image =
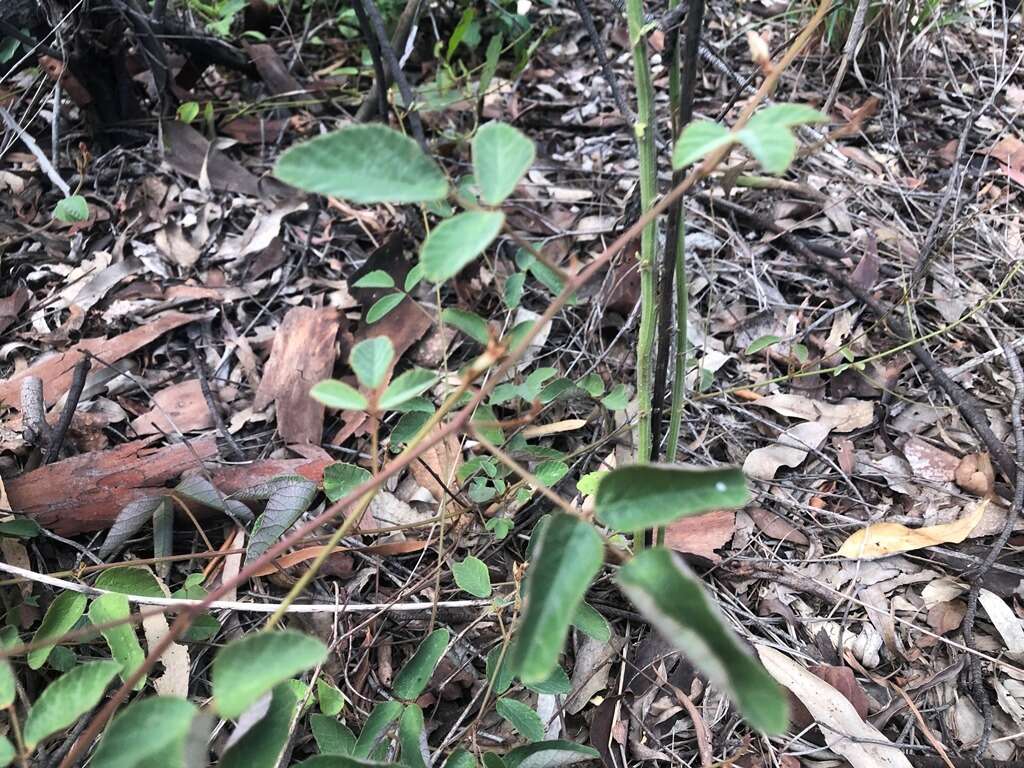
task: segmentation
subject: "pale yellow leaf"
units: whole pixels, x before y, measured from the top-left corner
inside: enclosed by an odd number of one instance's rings
[[[988,500],[983,500],[967,515],[951,523],[919,528],[909,528],[901,524],[884,522],[871,525],[852,534],[843,544],[837,552],[840,556],[853,559],[875,559],[902,552],[910,551],[942,544],[963,542],[981,520]]]

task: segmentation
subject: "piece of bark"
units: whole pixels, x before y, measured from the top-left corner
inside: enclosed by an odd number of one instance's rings
[[[265,409],[272,400],[276,403],[278,432],[286,443],[321,443],[325,407],[309,396],[309,390],[318,382],[331,376],[336,356],[335,340],[339,329],[338,312],[332,308],[293,307],[286,315],[275,335],[270,355],[254,399],[253,408],[257,411]]]
[[[113,338],[95,338],[85,339],[64,352],[46,357],[13,376],[0,382],[0,402],[13,406],[17,405],[22,381],[29,376],[38,376],[43,382],[45,399],[48,406],[57,401],[68,389],[72,381],[75,367],[90,352],[105,363],[112,364],[155,340],[168,331],[200,318],[199,316],[175,312],[169,312],[146,324]]]
[[[110,450],[79,455],[38,469],[5,483],[13,511],[27,515],[49,530],[62,535],[74,535],[108,528],[124,506],[131,502],[173,487],[183,472],[195,468],[195,455],[204,460],[217,456],[216,439],[210,437],[191,441],[191,450],[183,442],[156,449],[147,447],[152,440],[134,441]],[[281,475],[297,474],[317,483],[322,481],[324,467],[331,463],[331,458],[266,460],[253,463],[210,468],[214,484],[225,496]],[[192,510],[200,516],[210,515],[213,511],[196,506]]]
[[[111,450],[83,454],[41,467],[7,482],[8,495],[14,511],[28,516],[45,528],[61,535],[68,535],[104,529],[109,526],[124,506],[131,502],[152,494],[195,465],[195,456],[202,460],[218,455],[216,441],[211,437],[191,442],[191,448],[183,443],[152,449],[147,440],[129,442]]]
[[[175,433],[179,430],[183,433],[192,431],[208,429],[214,426],[214,420],[205,401],[199,379],[191,379],[164,388],[153,396],[154,408],[133,420],[131,426],[139,436],[143,436],[160,433]]]
[[[260,180],[243,166],[221,151],[210,146],[210,142],[200,133],[186,124],[175,121],[164,121],[162,128],[166,149],[165,158],[172,168],[196,181],[205,176],[212,189],[219,192],[228,192],[253,197],[261,197]]]
[[[9,296],[0,299],[0,333],[3,333],[9,326],[15,322],[22,311],[28,303],[31,295],[27,288],[23,285],[19,285]]]

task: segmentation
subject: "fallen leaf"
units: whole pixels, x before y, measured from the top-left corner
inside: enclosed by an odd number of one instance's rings
[[[800,395],[786,394],[778,394],[760,398],[750,403],[755,406],[766,407],[781,415],[826,424],[837,432],[848,432],[868,426],[874,421],[874,408],[871,402],[848,398],[836,404],[817,401]]]
[[[956,471],[960,461],[955,456],[936,447],[918,437],[914,436],[908,439],[902,447],[903,453],[914,472],[916,476],[935,482],[949,482],[954,480]]]
[[[762,663],[775,680],[792,692],[807,710],[819,728],[827,747],[848,761],[853,768],[913,768],[907,757],[876,728],[864,721],[853,704],[834,687],[776,649],[757,644],[756,649]]]
[[[211,428],[214,424],[213,417],[209,410],[198,379],[191,379],[164,388],[153,396],[154,408],[133,420],[131,426],[139,436],[161,433],[166,434],[180,432],[184,433]]]
[[[743,465],[743,473],[754,479],[769,481],[773,479],[778,469],[783,466],[792,467],[799,466],[805,459],[809,451],[819,449],[831,430],[831,425],[821,422],[806,422],[790,428],[780,434],[776,445],[755,449],[748,454]]]
[[[853,706],[859,718],[863,720],[867,718],[870,703],[867,695],[855,677],[853,670],[849,666],[816,665],[808,668],[809,671],[833,687],[847,699]],[[815,723],[807,708],[796,698],[791,715],[791,727],[795,730],[801,730]]]
[[[997,595],[986,589],[980,589],[978,600],[985,610],[990,620],[1005,643],[1005,650],[1010,654],[1016,655],[1024,654],[1024,623],[1016,616],[1011,608]]]
[[[963,601],[957,600],[956,601],[942,602],[931,607],[928,611],[927,622],[936,634],[942,635],[958,629],[961,625],[966,612],[966,605]]]
[[[951,523],[912,529],[901,524],[885,522],[873,524],[852,534],[839,549],[837,554],[844,558],[869,560],[946,543],[958,543],[963,542],[981,520],[989,501],[983,500],[967,515]]]
[[[809,545],[809,539],[784,518],[760,507],[754,507],[744,511],[750,516],[757,528],[770,538],[803,546]]]
[[[419,459],[411,464],[411,472],[417,483],[428,491],[435,500],[439,502],[447,496],[447,489],[454,486],[455,473],[462,462],[461,446],[457,436],[449,435],[446,439],[433,446],[422,454]]]
[[[21,283],[10,295],[0,299],[0,333],[2,333],[12,324],[16,321],[21,312],[28,303],[31,295],[27,288]]]
[[[665,545],[674,550],[681,553],[698,555],[716,563],[721,561],[721,557],[714,551],[729,542],[734,535],[736,515],[734,511],[718,510],[696,516],[683,518],[668,525],[665,531]]]
[[[373,554],[387,556],[406,554],[423,550],[428,544],[427,540],[417,539],[408,539],[404,540],[388,542],[356,549],[342,546],[336,547],[331,554],[349,553],[355,551],[365,554]],[[252,575],[256,577],[265,576],[275,573],[279,570],[285,570],[318,557],[325,548],[324,546],[311,546],[286,554],[259,568]]]
[[[954,479],[958,486],[969,492],[982,497],[989,497],[993,493],[995,476],[990,458],[987,453],[978,453],[965,455],[954,471]]]

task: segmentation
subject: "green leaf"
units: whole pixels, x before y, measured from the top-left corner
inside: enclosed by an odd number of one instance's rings
[[[433,201],[448,196],[448,183],[443,173],[413,140],[382,124],[352,125],[292,147],[284,153],[276,163],[274,175],[282,181],[303,190],[342,198],[357,203],[409,203]]]
[[[335,462],[324,469],[323,481],[324,493],[331,502],[335,502],[347,496],[357,487],[371,478],[371,473],[363,468],[352,464],[341,462]]]
[[[16,756],[16,750],[9,740],[4,736],[0,736],[0,768],[2,768],[10,764]]]
[[[564,477],[568,473],[569,469],[568,465],[561,461],[544,461],[537,465],[534,471],[535,476],[544,486],[548,487],[552,486]]]
[[[105,569],[97,578],[94,586],[100,589],[123,594],[147,597],[166,597],[154,575],[147,569],[140,567],[125,567]]]
[[[318,705],[322,713],[331,716],[336,716],[343,710],[346,699],[339,689],[324,679],[321,678],[317,680],[316,693]]]
[[[293,482],[277,487],[269,498],[262,514],[256,519],[246,552],[246,561],[250,562],[258,558],[272,546],[298,519],[309,507],[317,492],[317,484],[300,477]]]
[[[393,288],[395,284],[394,280],[390,274],[383,270],[374,270],[362,276],[351,285],[355,288]]]
[[[827,122],[828,118],[821,112],[807,105],[792,103],[783,103],[764,107],[755,114],[747,124],[747,128],[756,130],[764,126],[774,126],[790,128],[800,125]]]
[[[500,32],[490,38],[485,55],[485,60],[480,72],[480,77],[477,89],[477,98],[483,98],[488,89],[496,71],[503,45],[503,34]]]
[[[555,768],[580,762],[600,759],[600,755],[595,749],[563,740],[545,741],[519,747],[511,751],[504,756],[505,768]]]
[[[606,408],[611,411],[616,411],[623,410],[629,403],[628,393],[624,384],[617,384],[612,389],[601,401]]]
[[[499,715],[510,723],[514,729],[530,742],[542,741],[544,737],[544,726],[538,714],[529,706],[517,700],[508,698],[501,698],[496,703],[496,709]]]
[[[464,561],[453,563],[452,570],[456,584],[464,591],[480,598],[487,598],[491,596],[492,588],[488,568],[484,562],[473,556],[468,556]]]
[[[474,756],[468,751],[462,748],[458,748],[449,755],[442,768],[477,768],[477,762]]]
[[[515,128],[502,122],[491,122],[479,128],[472,142],[472,154],[475,175],[484,201],[490,205],[498,205],[506,199],[535,160],[535,144]]]
[[[69,671],[76,666],[78,662],[78,658],[74,651],[67,647],[58,645],[53,648],[48,660],[47,665],[49,668],[61,673]]]
[[[93,768],[150,768],[154,766],[185,766],[189,738],[197,712],[196,707],[185,699],[171,696],[157,696],[137,700],[125,708],[108,726],[93,758],[88,764]]]
[[[501,756],[493,752],[486,752],[482,754],[482,760],[484,768],[508,768]]]
[[[751,342],[747,347],[744,354],[747,355],[752,355],[778,343],[781,341],[781,337],[773,335],[764,335]]]
[[[392,451],[397,453],[403,446],[415,437],[430,418],[431,414],[415,411],[404,413],[392,431],[390,437],[390,447]]]
[[[97,661],[83,664],[60,676],[42,692],[32,707],[25,722],[23,736],[27,748],[31,750],[47,737],[72,725],[79,717],[92,709],[100,700],[105,689],[118,673],[121,665],[114,661]]]
[[[396,677],[393,684],[393,692],[396,698],[408,701],[414,700],[420,696],[428,683],[438,663],[443,656],[450,640],[450,635],[447,629],[442,628],[434,631],[425,638],[415,653],[405,665]]]
[[[526,687],[535,692],[540,694],[561,695],[570,693],[572,686],[571,682],[564,670],[560,666],[556,666],[552,674],[547,680],[537,683],[528,684]]]
[[[16,690],[16,683],[12,668],[7,659],[0,659],[0,709],[6,708],[14,701]]]
[[[485,525],[486,530],[491,531],[494,535],[496,540],[500,541],[507,537],[507,536],[514,526],[513,520],[505,517],[494,517],[489,519]]]
[[[0,537],[9,537],[27,539],[39,535],[42,529],[35,521],[28,518],[16,518],[14,519],[0,522]]]
[[[525,610],[519,629],[512,666],[525,684],[545,681],[554,670],[568,633],[571,619],[603,561],[603,544],[600,536],[591,524],[564,513],[555,513],[549,518],[535,547],[534,561],[530,565],[525,582]]]
[[[70,223],[82,222],[88,220],[89,216],[89,211],[88,204],[84,196],[78,195],[71,195],[60,200],[55,207],[53,214],[54,218],[61,222]]]
[[[319,382],[310,389],[310,396],[328,407],[343,410],[365,411],[370,405],[366,397],[352,386],[335,379],[328,379]]]
[[[769,734],[782,733],[788,725],[787,700],[782,690],[739,641],[695,576],[681,559],[666,549],[656,548],[642,551],[620,569],[616,579],[623,592],[660,633],[686,655],[689,660],[706,675],[711,683],[731,696],[750,725],[756,729]]]
[[[249,635],[224,646],[214,659],[212,672],[214,708],[225,719],[235,719],[257,700],[280,683],[322,662],[327,656],[327,647],[316,638],[293,630],[284,630]]]
[[[360,342],[353,347],[349,357],[349,363],[361,385],[368,389],[377,389],[383,382],[394,360],[395,355],[394,346],[389,338],[382,336],[377,336]]]
[[[366,323],[372,324],[383,318],[400,305],[405,297],[403,293],[392,293],[384,296],[377,300],[370,308],[366,314]]]
[[[501,212],[471,211],[461,213],[440,223],[430,232],[421,248],[420,257],[426,278],[436,283],[442,282],[454,276],[483,252],[498,235],[504,223],[504,216]]]
[[[595,514],[602,523],[617,531],[637,530],[670,523],[678,519],[717,509],[741,507],[750,498],[742,471],[735,468],[713,469],[688,469],[675,467],[644,465],[632,465],[613,470],[601,480],[595,498]]]
[[[321,714],[312,714],[309,719],[310,727],[318,748],[322,754],[352,755],[356,742],[356,738],[350,729],[333,717]]]
[[[799,343],[795,343],[791,345],[791,352],[798,362],[802,364],[806,363],[809,357],[809,351],[806,345]]]
[[[590,373],[583,377],[577,382],[577,386],[584,390],[593,398],[597,398],[604,394],[605,388],[604,382],[598,374]]]
[[[344,755],[336,754],[326,754],[312,757],[294,765],[293,768],[400,768],[398,764],[381,762]]]
[[[421,264],[415,264],[410,270],[405,279],[404,286],[404,291],[407,293],[411,292],[420,282],[423,278],[423,268]]]
[[[353,749],[353,756],[359,758],[366,758],[373,752],[392,724],[400,717],[404,707],[401,702],[393,700],[377,703],[371,712],[365,723]]]
[[[476,12],[475,8],[470,7],[465,9],[448,42],[445,60],[450,61],[460,43],[475,20]]]
[[[730,144],[734,139],[730,131],[720,124],[706,120],[698,120],[689,123],[684,129],[673,149],[672,164],[674,169],[681,169],[706,156],[719,148]]]
[[[572,620],[573,627],[601,643],[608,643],[611,637],[611,629],[606,619],[594,608],[585,602],[581,602],[577,608]]]
[[[424,717],[422,709],[417,704],[408,704],[405,709],[400,720],[398,732],[398,737],[401,753],[401,764],[407,768],[428,768],[422,751],[426,744],[424,737]]]
[[[101,631],[110,649],[113,657],[121,666],[121,678],[125,681],[144,661],[145,655],[132,624],[126,622]],[[126,619],[130,616],[130,607],[126,595],[112,593],[103,595],[93,600],[89,608],[89,619],[95,625]],[[146,684],[144,675],[135,686],[135,690],[139,690]]]
[[[509,661],[512,654],[512,647],[504,651],[504,658],[501,651],[505,648],[505,644],[499,644],[491,649],[485,660],[485,676],[491,685],[492,693],[496,695],[500,695],[506,692],[513,682],[515,674]]]
[[[507,307],[512,310],[517,309],[522,300],[526,275],[524,272],[517,272],[508,278],[505,283],[503,299]]]
[[[218,764],[218,768],[276,768],[288,744],[292,725],[299,703],[298,695],[287,682],[275,687],[265,713],[255,722],[244,722],[250,715],[245,715],[236,728],[236,733],[243,731],[239,737],[232,733],[230,744]]]
[[[410,400],[422,394],[436,383],[438,377],[433,373],[425,369],[415,368],[403,373],[393,380],[379,398],[378,407],[384,410],[393,410]]]
[[[484,346],[488,344],[490,337],[488,323],[482,318],[474,313],[448,308],[442,311],[442,321],[454,327]]]
[[[576,485],[578,491],[585,496],[591,496],[595,494],[602,478],[608,474],[610,470],[598,470],[581,476]]]
[[[826,116],[808,106],[797,104],[780,104],[767,107],[756,113],[742,130],[736,136],[761,164],[767,173],[779,173],[787,169],[795,156],[797,145],[791,129],[797,125],[827,121]]]
[[[84,613],[87,602],[86,596],[70,591],[66,591],[58,595],[48,608],[41,624],[32,638],[32,643],[36,644],[53,639],[58,639],[72,629]],[[53,643],[30,651],[26,657],[29,668],[35,670],[41,668],[48,658],[53,647]]]
[[[182,123],[189,124],[193,122],[198,116],[200,111],[200,107],[198,103],[194,101],[188,101],[179,105],[176,114],[177,119]]]

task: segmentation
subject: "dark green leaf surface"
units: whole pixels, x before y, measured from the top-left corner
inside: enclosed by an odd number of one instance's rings
[[[324,469],[323,481],[325,494],[330,501],[335,502],[345,497],[360,485],[372,477],[370,472],[359,466],[343,462],[335,462]]]
[[[264,512],[256,519],[246,553],[247,562],[255,560],[280,539],[283,535],[309,507],[317,492],[317,485],[308,479],[277,487],[268,500]]]
[[[459,588],[479,598],[487,598],[491,596],[492,588],[488,568],[484,562],[473,556],[469,556],[461,562],[453,563],[452,570],[455,581]]]
[[[420,259],[426,277],[435,283],[442,282],[454,276],[484,251],[498,235],[504,223],[504,216],[501,212],[472,211],[459,214],[438,224],[429,234],[421,248]]]
[[[601,759],[599,753],[594,749],[568,741],[557,740],[536,743],[516,748],[504,756],[504,761],[506,768],[553,768],[585,761]]]
[[[356,742],[356,738],[350,729],[334,717],[321,714],[312,714],[309,719],[311,730],[320,752],[326,754],[352,755]]]
[[[46,688],[34,703],[24,724],[23,738],[27,747],[32,749],[47,737],[72,725],[79,717],[92,709],[100,700],[105,689],[118,673],[121,665],[114,661],[97,661],[80,665],[59,677]]]
[[[663,466],[633,465],[613,470],[601,479],[595,497],[595,514],[600,521],[614,530],[623,531],[637,530],[670,523],[678,519],[717,509],[741,507],[749,498],[744,476],[736,468],[714,469],[689,469]]]
[[[739,641],[696,577],[679,557],[664,548],[657,548],[641,552],[620,569],[616,579],[620,587],[638,609],[665,638],[672,643],[721,690],[729,694],[752,727],[769,734],[781,733],[788,726],[788,706],[784,692]]]
[[[422,749],[427,745],[424,737],[424,717],[422,709],[417,704],[409,704],[405,708],[399,723],[398,737],[401,751],[400,757],[402,765],[408,768],[427,768]]]
[[[472,142],[472,155],[475,175],[483,200],[490,205],[498,205],[505,200],[531,166],[535,157],[534,143],[513,126],[498,122],[491,122],[479,128]]]
[[[514,729],[530,742],[538,742],[544,739],[544,727],[540,717],[530,706],[515,699],[507,698],[501,698],[496,703],[496,709],[499,715],[510,723]]]
[[[396,677],[393,686],[394,695],[400,699],[411,701],[419,697],[422,693],[433,674],[435,668],[444,654],[450,639],[450,634],[447,629],[442,628],[434,631],[426,637],[415,653],[405,665]]]
[[[535,549],[525,583],[526,604],[514,650],[513,667],[524,682],[537,683],[548,679],[555,668],[567,636],[572,617],[603,562],[603,544],[600,536],[591,524],[563,513],[555,513],[546,523]]]
[[[195,706],[183,698],[164,696],[156,696],[137,700],[125,708],[108,727],[93,758],[89,764],[92,768],[150,768],[154,766],[185,766],[188,739],[197,711]]]
[[[230,745],[223,754],[218,768],[275,768],[280,760],[288,743],[291,730],[291,724],[299,703],[296,693],[287,682],[274,687],[271,700],[264,715],[255,723],[239,723],[238,729],[249,726],[239,738],[232,734]],[[243,715],[243,720],[249,715]]]
[[[404,708],[400,701],[391,700],[378,703],[373,709],[357,739],[353,752],[354,757],[367,758],[375,749],[393,723],[399,719]]]
[[[83,595],[68,590],[58,595],[48,608],[41,624],[32,639],[32,643],[40,643],[49,640],[58,638],[72,629],[84,613],[88,599]],[[41,668],[49,656],[54,645],[48,645],[34,649],[27,654],[27,661],[29,668],[34,670]]]

